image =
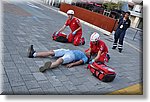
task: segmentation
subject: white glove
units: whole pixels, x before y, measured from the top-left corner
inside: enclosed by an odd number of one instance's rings
[[[71,34],[75,35],[76,33],[76,31],[75,31]]]
[[[54,33],[57,35],[59,32]]]
[[[96,60],[92,59],[93,60],[88,63],[91,64],[95,62],[95,61]]]

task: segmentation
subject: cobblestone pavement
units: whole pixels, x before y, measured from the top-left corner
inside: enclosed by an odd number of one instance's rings
[[[2,42],[3,48],[3,54],[2,52],[3,57],[1,62],[3,67],[3,93],[1,94],[106,94],[122,88],[142,82],[142,53],[138,51],[134,48],[132,46],[138,46],[140,49],[140,44],[135,43],[136,41],[140,43],[143,40],[140,40],[136,37],[134,41],[130,38],[128,33],[126,40],[133,45],[131,46],[125,43],[124,45],[124,49],[122,53],[120,53],[116,50],[111,49],[113,40],[111,36],[107,36],[96,30],[86,25],[82,24],[83,30],[83,35],[86,40],[86,44],[83,46],[78,46],[76,47],[71,44],[67,44],[56,42],[51,39],[51,36],[53,32],[58,30],[64,23],[67,17],[51,9],[49,9],[40,4],[29,2],[22,2],[18,3],[8,0],[8,2],[3,0],[3,38]],[[49,70],[44,73],[39,73],[39,67],[43,65],[45,62],[50,60],[53,61],[56,59],[52,58],[27,58],[27,49],[29,45],[33,44],[36,51],[47,51],[51,49],[65,48],[74,49],[78,49],[83,51],[88,48],[89,44],[89,40],[90,34],[95,31],[101,34],[101,39],[105,41],[108,46],[111,58],[108,65],[115,68],[117,75],[113,82],[107,83],[102,82],[94,77],[87,68],[87,64],[85,65],[76,66],[72,68],[67,68],[63,65],[55,69]],[[70,31],[68,27],[65,31],[65,33],[69,33]],[[134,32],[132,29],[131,33],[133,37]]]

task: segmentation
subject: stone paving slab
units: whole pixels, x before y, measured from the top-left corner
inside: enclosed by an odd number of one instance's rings
[[[56,12],[48,7],[35,3],[31,3],[37,6],[42,9],[34,8],[30,6],[25,2],[20,4],[12,2],[7,3],[3,2],[4,7],[3,32],[3,37],[2,44],[4,45],[2,50],[3,52],[3,58],[2,62],[3,70],[2,68],[3,74],[3,94],[64,94],[106,94],[125,87],[142,82],[142,57],[141,53],[132,47],[124,43],[124,48],[123,53],[120,53],[116,50],[111,49],[113,40],[111,36],[105,36],[100,32],[82,23],[83,31],[83,35],[86,40],[86,44],[83,46],[75,46],[71,44],[67,44],[56,42],[51,39],[51,34],[59,29],[64,23],[67,17]],[[86,65],[76,66],[72,68],[66,68],[66,66],[62,65],[55,69],[49,70],[44,73],[39,73],[39,67],[43,65],[47,61],[55,61],[56,59],[51,57],[45,58],[27,58],[27,49],[29,45],[33,44],[36,51],[47,51],[51,49],[65,48],[68,49],[78,49],[83,51],[89,47],[89,42],[90,34],[95,31],[100,33],[101,39],[105,41],[108,46],[111,59],[107,65],[114,67],[117,73],[115,80],[113,82],[107,83],[102,82],[94,77],[87,68],[87,63]],[[134,45],[133,40],[128,39],[134,47],[140,45]],[[68,27],[64,32],[69,34],[70,31]],[[10,10],[13,6],[15,11]],[[135,41],[142,42],[136,38]],[[18,9],[21,9],[21,14],[20,12]]]

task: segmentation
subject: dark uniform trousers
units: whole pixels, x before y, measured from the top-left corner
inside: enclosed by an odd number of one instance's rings
[[[113,46],[116,47],[117,47],[118,39],[119,41],[118,49],[122,49],[123,47],[123,42],[126,31],[127,30],[120,29],[118,28],[115,33],[114,37],[114,41]]]

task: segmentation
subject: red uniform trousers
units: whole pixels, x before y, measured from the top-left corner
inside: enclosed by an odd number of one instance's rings
[[[68,42],[71,43],[72,43],[76,46],[80,45],[81,43],[82,32],[77,32],[74,36],[71,32],[68,37]]]

